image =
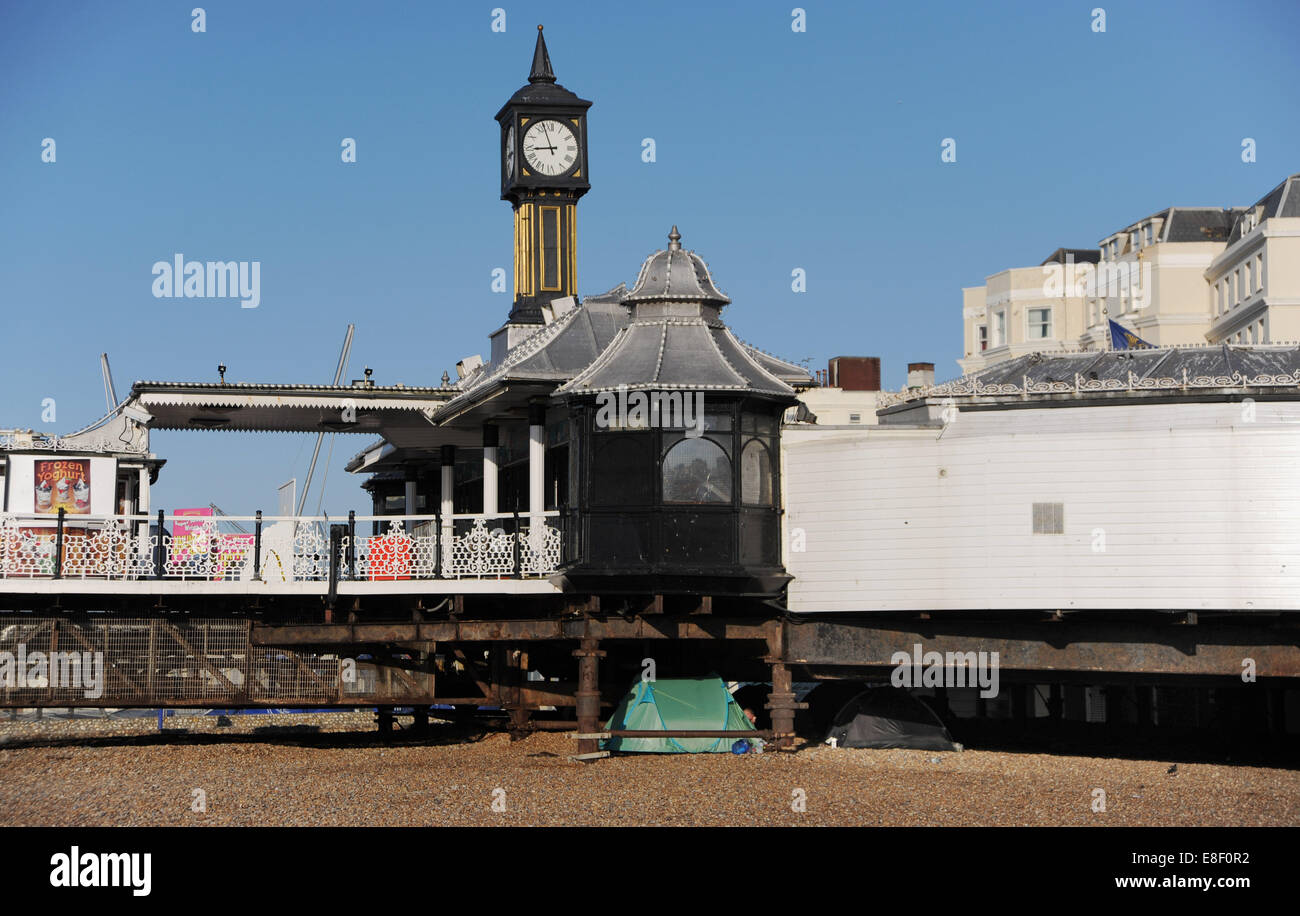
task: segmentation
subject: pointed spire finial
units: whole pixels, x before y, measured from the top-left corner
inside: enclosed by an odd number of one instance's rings
[[[674,224],[668,237],[669,239],[669,250],[681,250],[681,246],[680,242],[681,236],[676,225]]]
[[[543,35],[543,26],[539,24],[537,41],[531,70],[528,83],[535,83],[542,82],[555,83],[556,81]]]

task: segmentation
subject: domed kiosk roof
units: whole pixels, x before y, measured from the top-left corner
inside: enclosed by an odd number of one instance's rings
[[[732,301],[716,288],[706,263],[695,252],[683,249],[680,242],[681,236],[675,224],[669,235],[668,249],[654,252],[643,264],[635,286],[625,299],[625,303],[664,301],[691,301],[722,306]]]
[[[762,359],[733,335],[720,316],[720,309],[731,301],[717,289],[703,259],[693,252],[681,249],[679,233],[674,225],[667,249],[655,252],[643,263],[636,285],[622,301],[633,310],[627,327],[619,332],[594,362],[557,390],[555,394],[573,396],[620,388],[731,392],[793,399],[795,391],[781,375],[789,373],[795,382],[807,377],[806,371],[773,358]]]

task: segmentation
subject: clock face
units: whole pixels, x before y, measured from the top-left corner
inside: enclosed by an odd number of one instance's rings
[[[508,130],[505,145],[504,161],[506,175],[508,179],[514,176],[515,156],[515,128],[512,124]]]
[[[532,123],[523,135],[523,152],[526,162],[539,174],[552,177],[566,173],[576,164],[578,155],[578,141],[571,127],[559,120],[547,119]]]

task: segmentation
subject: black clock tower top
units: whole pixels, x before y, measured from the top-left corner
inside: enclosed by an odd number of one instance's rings
[[[591,106],[591,102],[582,99],[558,83],[551,62],[541,26],[539,26],[532,64],[527,83],[515,92],[495,116],[499,123],[511,107],[531,105],[577,107],[584,111]]]
[[[543,27],[539,25],[537,42],[535,48],[534,57],[529,79],[530,84],[541,82],[552,83],[556,81],[542,33]]]
[[[542,324],[542,307],[551,300],[576,295],[576,202],[590,189],[587,150],[587,111],[592,104],[557,83],[540,25],[527,84],[516,91],[495,116],[500,126],[501,198],[510,202],[514,211],[514,298],[508,324]]]

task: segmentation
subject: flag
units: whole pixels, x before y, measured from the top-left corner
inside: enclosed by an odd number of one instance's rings
[[[1145,341],[1112,319],[1109,321],[1112,349],[1129,349],[1152,348],[1153,345]]]

